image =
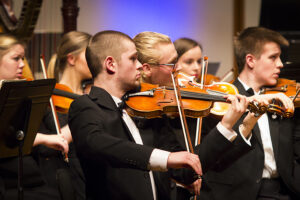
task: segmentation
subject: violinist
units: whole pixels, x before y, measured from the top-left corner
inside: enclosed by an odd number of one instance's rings
[[[228,151],[232,151],[237,146],[240,148],[228,157],[228,162],[233,162],[251,150],[251,146],[248,140],[251,135],[251,131],[257,119],[253,114],[249,113],[241,126],[242,133],[238,129],[233,130],[235,124],[245,111],[250,100],[241,95],[231,96],[230,94],[228,97],[231,102],[230,110],[226,113],[220,122],[210,129],[209,134],[206,134],[201,144],[195,147],[195,151],[200,157],[203,173],[205,173],[211,169],[217,162],[222,157],[226,158]],[[142,64],[143,69],[142,74],[142,81],[163,86],[168,86],[172,85],[172,81],[170,75],[173,69],[172,69],[171,65],[174,67],[177,61],[177,53],[175,48],[169,37],[160,33],[150,32],[142,32],[134,37],[134,41],[137,47],[139,60]],[[176,119],[169,119],[169,123],[170,123],[174,132],[178,132],[179,126],[178,128],[179,120]],[[200,187],[198,180],[191,186],[194,188]],[[266,104],[269,103],[261,99],[256,100]],[[181,71],[181,66],[177,65],[177,70]],[[175,123],[171,121],[175,120],[177,122]],[[182,197],[178,197],[179,200]]]
[[[192,39],[184,37],[178,39],[173,42],[178,55],[178,60],[177,65],[180,66],[179,72],[181,72],[191,77],[200,84],[199,78],[202,71],[201,69],[201,65],[203,61],[202,58],[203,47],[196,41]],[[188,118],[187,120],[191,136],[191,139],[195,145],[196,126],[197,120],[194,118]],[[206,116],[208,117],[203,118],[203,124],[202,128],[206,128],[208,123],[210,124],[209,127],[213,127],[217,125],[217,122],[214,120],[210,120],[211,116]],[[205,85],[210,84],[214,81],[218,81],[218,77],[213,77],[212,79],[208,80],[206,75]],[[174,127],[179,124],[178,119],[171,121]],[[176,132],[176,135],[180,137],[180,141],[183,141],[182,134],[179,130],[179,133]],[[201,130],[204,132],[208,132],[211,130]]]
[[[194,78],[196,82],[200,83],[201,73],[201,67],[203,60],[202,58],[203,54],[203,48],[201,44],[194,40],[189,38],[184,37],[178,39],[173,42],[177,52],[178,56],[178,65],[180,65],[180,72],[181,72],[190,76]],[[219,82],[220,78],[215,76],[211,74],[206,74],[205,81],[205,85],[209,85],[213,83],[214,82]]]
[[[174,44],[175,48],[178,55],[178,65],[180,65],[180,72],[182,72],[196,79],[200,78],[202,59],[202,54],[203,50],[201,45],[197,42],[196,41],[189,38],[180,38],[176,40],[175,39]]]
[[[159,187],[159,183],[154,175],[154,171],[167,171],[168,169],[186,167],[192,168],[198,176],[202,174],[200,163],[198,156],[184,151],[174,153],[156,148],[163,147],[168,150],[168,145],[161,145],[156,140],[156,145],[152,146],[145,145],[139,131],[128,114],[120,105],[122,96],[127,92],[134,89],[140,85],[139,81],[141,65],[137,59],[137,52],[134,43],[130,37],[123,33],[115,31],[102,31],[92,37],[86,51],[86,59],[94,81],[94,85],[91,89],[89,95],[84,95],[74,100],[69,111],[69,125],[73,138],[77,154],[81,164],[86,180],[86,191],[87,199],[120,199],[143,200],[166,199],[160,195],[163,188]]]
[[[70,130],[67,124],[68,115],[65,113],[57,112],[59,123],[61,127],[61,134],[65,141],[66,140],[69,145],[68,162],[64,161],[64,157],[62,153],[45,147],[40,147],[39,156],[38,158],[40,167],[47,181],[48,185],[55,189],[59,189],[62,199],[69,199],[76,198],[77,200],[81,199],[85,199],[85,191],[84,176],[73,145]],[[84,94],[81,84],[82,81],[91,78],[91,74],[88,68],[85,57],[85,50],[91,37],[89,34],[77,31],[74,31],[64,34],[59,42],[56,53],[52,57],[48,66],[48,77],[55,78],[62,87],[68,89],[67,91],[80,95]],[[48,134],[52,136],[57,135],[54,122],[53,116],[50,110],[44,116],[42,124],[39,131]],[[57,96],[63,102],[55,105],[58,110],[64,110],[69,108],[69,100],[62,96]],[[55,96],[53,100],[55,104]]]
[[[24,66],[25,44],[12,35],[2,33],[0,36],[0,79],[14,80],[22,78],[22,71]],[[49,187],[45,182],[35,159],[35,149],[34,149],[33,153],[23,157],[23,161],[24,167],[23,171],[24,199],[40,200],[41,199],[59,199],[59,195],[58,192]],[[17,180],[18,176],[18,158],[15,157],[9,158],[0,159],[0,199],[5,199],[9,200],[18,198]],[[41,133],[37,133],[33,146],[35,148],[39,145],[44,145],[50,148],[61,149],[68,150],[67,143],[64,142],[60,136],[49,136]]]
[[[299,169],[300,171],[299,154],[299,138],[300,130],[299,113],[296,109],[294,119],[283,119],[266,114],[261,116],[252,131],[252,136],[250,140],[253,150],[249,152],[241,158],[227,167],[222,167],[221,162],[215,166],[215,170],[206,174],[206,178],[209,184],[209,190],[202,191],[199,199],[211,199],[204,197],[210,195],[216,200],[226,200],[239,199],[252,200],[256,199],[261,200],[280,200],[287,199],[292,200],[300,198]],[[272,86],[276,85],[280,71],[283,66],[280,58],[281,50],[281,46],[288,45],[288,41],[279,33],[262,27],[250,27],[245,29],[237,35],[234,41],[234,47],[239,73],[238,79],[234,82],[240,93],[249,96],[257,96],[261,88],[265,86]],[[291,104],[290,99],[286,99],[287,103]]]

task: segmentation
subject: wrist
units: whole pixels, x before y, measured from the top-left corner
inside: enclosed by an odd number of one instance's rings
[[[251,134],[251,132],[257,122],[259,118],[260,117],[255,117],[255,115],[254,114],[249,112],[245,119],[243,120],[242,125],[241,123],[239,127],[239,131],[247,140]]]
[[[247,128],[244,124],[240,124],[239,128],[239,132],[245,137],[243,138],[249,139],[249,138],[251,134],[250,134],[252,129]]]
[[[39,133],[37,133],[34,141],[33,146],[36,146],[42,144],[43,140],[43,134]]]
[[[226,123],[222,121],[220,122],[222,126],[226,128],[227,130],[232,131],[233,131],[232,127],[234,126],[229,123]]]

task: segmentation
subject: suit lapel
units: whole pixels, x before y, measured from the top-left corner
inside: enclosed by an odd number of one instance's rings
[[[263,147],[262,140],[260,132],[260,130],[257,123],[256,124],[253,129],[253,134],[257,140],[261,147],[262,149]]]
[[[112,97],[107,91],[103,89],[98,87],[92,86],[89,96],[92,100],[94,102],[100,106],[100,107],[104,107],[108,109],[117,111],[118,109],[116,105],[116,104],[112,98]]]
[[[135,142],[135,141],[127,125],[123,119],[121,115],[121,120],[123,125],[126,130],[126,132],[131,141]]]
[[[132,141],[134,141],[134,139],[130,131],[122,117],[122,111],[120,111],[112,97],[108,92],[103,89],[98,87],[92,86],[89,96],[92,100],[94,102],[99,106],[102,107],[104,107],[110,110],[116,111],[116,113],[118,113],[121,122],[126,131],[125,131],[127,135],[130,139]]]
[[[242,84],[237,80],[239,79],[236,79],[233,84],[236,86],[240,94],[247,96],[251,96],[254,94],[250,92],[245,90],[245,89]],[[257,140],[261,147],[262,149],[263,147],[260,131],[258,125],[258,124],[257,122],[252,131],[253,135]]]

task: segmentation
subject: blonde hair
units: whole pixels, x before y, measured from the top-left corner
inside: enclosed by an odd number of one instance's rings
[[[88,44],[91,37],[91,35],[87,33],[76,31],[72,31],[63,35],[63,36],[60,41],[55,54],[52,56],[50,62],[49,62],[47,71],[50,78],[54,78],[59,79],[59,74],[63,73],[64,70],[67,64],[67,58],[69,54],[76,55],[77,55],[84,50],[85,50]]]
[[[160,44],[167,44],[172,43],[171,39],[166,35],[160,33],[147,31],[146,32],[142,32],[137,35],[132,39],[135,43],[138,53],[138,59],[142,64],[146,63],[151,64],[158,64],[158,63],[160,59],[160,54],[155,48]]]
[[[51,57],[51,58],[48,64],[47,71],[48,78],[55,78],[59,75],[54,74],[56,73],[55,67],[56,65],[57,55],[55,52]]]
[[[20,44],[18,45],[22,45],[25,49],[25,44],[24,42],[20,40],[16,37],[12,35],[3,33],[0,33],[0,61],[1,61],[3,56],[14,46]]]

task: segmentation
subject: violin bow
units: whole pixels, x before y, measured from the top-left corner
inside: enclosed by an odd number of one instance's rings
[[[199,84],[202,84],[202,88],[200,89],[204,89],[204,86],[206,79],[208,64],[208,57],[206,56],[204,56],[201,68],[202,68],[201,71],[201,83]]]
[[[194,150],[192,144],[191,139],[188,128],[186,120],[186,117],[184,113],[183,105],[180,92],[178,81],[178,79],[177,78],[175,82],[175,80],[174,75],[176,67],[175,68],[171,73],[171,76],[174,89],[174,91],[176,99],[178,110],[182,127],[183,131],[183,133],[185,141],[186,148],[188,152],[194,153]]]
[[[194,149],[192,144],[190,135],[189,130],[187,124],[186,117],[184,111],[181,95],[177,77],[175,80],[174,75],[176,68],[175,66],[175,69],[171,72],[171,76],[174,89],[174,91],[178,108],[178,110],[182,127],[187,151],[193,153],[194,153]],[[196,194],[193,199],[196,200],[197,198]]]
[[[57,134],[60,135],[61,133],[61,128],[58,118],[57,113],[55,107],[53,103],[52,97],[50,97],[49,103],[50,101],[50,106],[54,120],[54,122]],[[48,77],[46,71],[45,64],[45,60],[43,55],[40,56],[40,61],[43,74],[44,79],[48,79]],[[68,163],[69,162],[67,153],[65,153],[63,152],[65,157],[64,160],[64,161]]]
[[[292,100],[294,103],[297,98],[299,94],[300,90],[300,88],[298,88],[296,93]]]
[[[207,72],[208,64],[208,57],[206,56],[204,56],[204,60],[203,60],[201,68],[202,68],[201,71],[201,80],[200,84],[201,89],[204,89],[204,86]],[[197,118],[196,130],[195,145],[195,146],[199,144],[200,144],[201,140],[201,136],[202,124],[203,117],[198,117],[200,118]]]

